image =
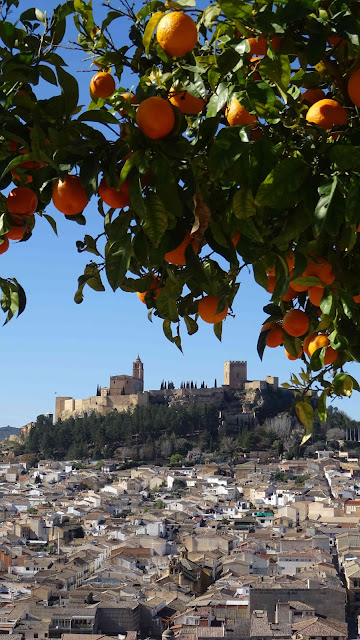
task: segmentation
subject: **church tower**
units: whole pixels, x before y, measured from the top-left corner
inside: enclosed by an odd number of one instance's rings
[[[144,390],[144,369],[143,364],[139,356],[139,354],[136,359],[133,363],[133,378],[135,378],[141,381],[141,392],[145,391]]]

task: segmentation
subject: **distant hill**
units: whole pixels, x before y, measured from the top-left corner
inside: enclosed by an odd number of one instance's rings
[[[9,426],[4,427],[0,427],[0,441],[2,441],[12,435],[20,435],[20,430],[19,428],[15,428],[8,425]]]

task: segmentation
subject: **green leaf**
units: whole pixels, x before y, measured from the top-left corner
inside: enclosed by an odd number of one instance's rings
[[[116,243],[111,244],[107,243],[105,250],[105,266],[107,278],[110,285],[114,291],[119,287],[120,287],[125,277],[130,264],[131,252],[131,237],[127,235]]]
[[[330,391],[329,387],[322,392],[320,396],[319,396],[317,409],[319,418],[321,422],[325,423],[327,419],[326,403],[327,397]]]
[[[80,304],[83,300],[83,288],[87,285],[91,288],[96,291],[106,291],[102,283],[98,267],[95,263],[90,263],[85,267],[84,274],[78,278],[78,288],[75,294],[74,299],[75,303]]]
[[[324,295],[320,303],[320,308],[322,312],[326,315],[329,315],[331,311],[333,304],[333,296],[330,292],[328,295]]]
[[[57,85],[57,81],[56,76],[53,70],[49,67],[45,65],[38,65],[38,67],[37,67],[41,77],[47,82],[54,85]]]
[[[221,343],[222,335],[223,321],[220,322],[216,323],[213,326],[214,333],[215,335]]]
[[[64,101],[64,106],[66,114],[71,115],[77,107],[78,103],[79,95],[79,91],[78,84],[76,80],[72,75],[68,73],[61,67],[57,67],[57,72],[58,80],[62,90],[62,94]]]
[[[82,122],[85,121],[97,122],[105,124],[112,124],[119,125],[119,120],[105,108],[95,109],[97,110],[88,111],[84,113],[79,116],[78,121]]]
[[[320,198],[315,209],[314,216],[314,227],[316,235],[319,235],[323,227],[327,217],[328,212],[337,188],[337,176],[334,176],[331,182],[321,186],[318,190]]]
[[[148,56],[152,38],[154,32],[158,24],[161,19],[165,14],[164,12],[160,11],[154,13],[151,17],[146,26],[145,31],[143,37],[143,47],[144,45],[146,55]]]
[[[260,71],[263,78],[267,78],[276,85],[285,103],[287,103],[288,97],[287,91],[289,86],[291,71],[291,69],[288,55],[281,55],[272,60],[267,56],[263,59],[260,65]]]
[[[198,330],[198,325],[196,321],[194,319],[187,315],[184,315],[184,319],[189,336],[195,334]]]
[[[232,205],[235,215],[238,219],[246,219],[252,217],[256,212],[256,208],[254,198],[252,192],[250,188],[246,189],[241,188],[237,190],[234,196]]]
[[[330,160],[335,164],[337,169],[344,171],[353,170],[360,170],[360,147],[351,145],[343,145],[337,144],[332,147],[329,154]]]
[[[43,216],[48,222],[52,228],[55,234],[58,235],[57,231],[57,227],[56,222],[51,216],[47,214],[43,214]]]
[[[147,195],[146,200],[144,200],[145,210],[143,218],[143,227],[144,231],[155,247],[158,247],[167,228],[168,224],[168,220],[164,206],[158,195],[152,192]]]
[[[255,199],[256,205],[282,209],[287,207],[286,196],[295,192],[299,189],[304,182],[309,172],[309,168],[301,158],[287,158],[279,163],[268,175],[260,186]]]
[[[295,410],[298,418],[301,423],[306,427],[307,431],[311,435],[312,431],[314,416],[314,410],[312,406],[308,402],[302,401],[298,401],[295,405]]]

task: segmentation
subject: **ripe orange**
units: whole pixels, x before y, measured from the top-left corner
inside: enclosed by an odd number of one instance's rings
[[[256,81],[260,81],[261,77],[257,69],[258,69],[259,66],[263,58],[258,56],[253,56],[250,61],[250,70],[254,72],[252,76],[253,80]]]
[[[279,328],[280,324],[274,321],[269,321],[271,322],[265,322],[262,327],[261,330],[261,332],[274,329]]]
[[[85,190],[80,181],[79,177],[73,175],[69,175],[64,178],[64,180],[58,179],[53,187],[52,196],[52,200],[54,205],[59,211],[68,216],[73,216],[81,213],[88,203],[88,199]]]
[[[359,294],[355,296],[353,296],[353,298],[354,302],[358,304],[359,302],[360,304],[360,294]]]
[[[322,282],[329,285],[333,283],[335,279],[335,275],[333,271],[332,265],[326,259],[322,257],[314,257],[315,263],[309,261],[304,274],[305,275],[318,277]]]
[[[321,348],[326,347],[330,344],[330,341],[327,335],[323,334],[318,334],[320,335],[316,335],[313,339],[309,341],[307,349],[311,357],[315,351]]]
[[[347,114],[343,106],[335,100],[329,99],[322,99],[311,106],[307,112],[306,119],[309,123],[318,125],[325,130],[331,129],[335,126],[343,125],[347,125]]]
[[[283,328],[290,336],[297,337],[303,336],[307,332],[309,328],[309,319],[307,315],[304,311],[297,309],[292,309],[285,313],[283,320]]]
[[[308,286],[298,284],[293,281],[291,281],[291,286],[294,291],[298,292],[302,292],[307,291],[308,287]]]
[[[241,232],[239,231],[238,230],[232,238],[232,242],[235,247],[236,247],[239,241],[241,236]]]
[[[294,361],[300,358],[302,354],[302,350],[300,347],[297,357],[295,357],[292,355],[285,349],[285,353],[288,359]]]
[[[121,97],[128,102],[130,99],[130,104],[133,105],[137,104],[137,99],[135,95],[131,93],[123,93],[125,94],[121,94]],[[118,113],[122,116],[124,117],[126,114],[126,110],[124,109],[119,109]]]
[[[304,92],[302,94],[300,100],[302,102],[306,102],[312,105],[317,102],[323,99],[325,99],[325,95],[324,91],[318,88],[313,88],[315,89],[308,89]]]
[[[177,91],[171,88],[169,95],[169,101],[175,106],[183,113],[187,115],[196,115],[202,111],[206,103],[204,99],[191,95],[188,91],[184,90]]]
[[[105,178],[102,178],[98,190],[99,195],[104,202],[110,207],[115,208],[123,208],[129,206],[130,202],[129,193],[130,183],[129,179],[125,180],[120,189],[116,189],[111,187],[106,183]]]
[[[283,332],[281,327],[279,327],[271,330],[267,336],[266,341],[266,346],[270,347],[271,348],[275,348],[279,346],[283,343]]]
[[[199,250],[199,244],[198,240],[191,238],[190,231],[187,231],[184,239],[178,247],[171,251],[165,254],[165,261],[178,266],[182,266],[186,265],[186,261],[185,252],[188,246],[191,244],[195,254],[197,254]]]
[[[235,126],[239,125],[243,126],[248,125],[256,125],[257,121],[256,117],[248,112],[239,102],[237,99],[231,101],[226,110],[225,115],[230,126]]]
[[[276,286],[276,278],[273,276],[268,276],[266,289],[269,293],[273,293]]]
[[[6,237],[4,237],[4,239],[1,245],[0,246],[0,254],[2,254],[6,252],[8,250],[9,246],[9,239]]]
[[[315,286],[316,287],[310,287],[308,291],[308,296],[310,301],[314,306],[319,307],[321,301],[323,296],[324,290],[324,288]]]
[[[19,225],[15,224],[17,225],[12,226],[9,231],[5,234],[8,239],[15,240],[22,240],[22,239],[24,235],[25,229],[23,225]]]
[[[155,299],[159,296],[161,289],[161,287],[159,287],[160,279],[159,277],[153,275],[150,286],[148,291],[142,292],[137,292],[137,294],[139,298],[144,304],[146,303],[145,299],[147,294],[149,290],[155,290],[153,294]]]
[[[328,43],[333,47],[338,45],[343,46],[347,43],[347,41],[343,39],[341,39],[338,35],[334,34],[333,34],[328,37]]]
[[[326,352],[324,358],[324,365],[327,365],[332,364],[337,360],[339,353],[331,347],[329,346],[326,350]]]
[[[176,10],[175,12],[167,13],[160,21],[157,28],[156,38],[162,48],[172,57],[182,57],[187,53],[192,51],[197,44],[198,34],[196,24],[190,16]]]
[[[312,333],[305,337],[304,341],[303,342],[303,350],[305,354],[309,357],[311,357],[310,353],[308,349],[310,342],[312,342],[317,336],[317,334],[316,333]]]
[[[293,286],[289,286],[287,293],[284,296],[282,300],[285,302],[288,302],[292,300],[297,297],[297,292],[291,287]]]
[[[229,304],[225,303],[225,307],[222,312],[217,313],[217,311],[219,300],[217,296],[206,296],[199,301],[198,306],[198,312],[200,316],[204,321],[208,323],[213,324],[217,323],[221,321],[227,316],[228,310],[228,305]]]
[[[357,68],[351,75],[349,79],[348,86],[348,93],[351,100],[356,106],[360,106],[360,68]]]
[[[165,137],[170,134],[174,127],[175,123],[175,115],[172,107],[170,103],[162,98],[158,97],[150,97],[141,102],[137,110],[136,119],[137,125],[144,134],[151,139],[160,139]]]
[[[104,99],[110,97],[114,93],[115,89],[115,81],[112,75],[108,72],[100,71],[93,76],[90,83],[90,91],[93,96]]]
[[[250,55],[255,56],[265,56],[267,52],[267,39],[262,35],[260,35],[257,37],[248,38],[248,42],[250,47]]]
[[[29,188],[24,186],[20,186],[13,189],[9,194],[7,198],[7,208],[10,214],[16,214],[25,217],[29,217],[33,215],[37,208],[38,204],[38,200],[36,194]]]

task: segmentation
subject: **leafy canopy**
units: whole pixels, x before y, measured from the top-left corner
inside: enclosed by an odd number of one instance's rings
[[[45,216],[56,232],[56,223],[46,212],[56,180],[70,173],[78,175],[89,199],[98,203],[100,235],[77,241],[77,249],[92,256],[79,282],[74,302],[81,303],[85,286],[103,292],[105,279],[113,290],[144,293],[149,314],[162,319],[165,336],[181,349],[180,325],[183,321],[190,335],[198,331],[198,302],[204,295],[217,297],[217,313],[231,305],[237,292],[242,268],[250,267],[258,284],[269,290],[269,272],[273,275],[272,298],[264,313],[280,326],[285,313],[293,307],[303,309],[309,318],[308,333],[325,332],[337,356],[335,363],[326,365],[326,346],[316,350],[310,358],[302,354],[304,365],[300,378],[293,376],[290,385],[303,394],[296,410],[310,437],[314,413],[307,392],[314,387],[320,389],[319,416],[325,421],[327,396],[349,396],[359,386],[343,369],[345,363],[360,360],[360,305],[352,299],[359,294],[360,250],[357,231],[360,220],[360,134],[358,110],[348,96],[348,79],[359,66],[360,4],[354,0],[216,0],[204,9],[195,8],[195,0],[150,0],[136,14],[127,0],[120,0],[120,8],[108,8],[103,21],[97,25],[90,0],[67,0],[50,13],[32,8],[17,16],[18,0],[0,2],[0,177],[0,244],[15,221],[7,210],[7,189],[26,184],[37,194],[39,204],[35,217],[29,217],[24,225],[24,241],[30,240],[37,216]],[[87,106],[78,105],[78,83],[66,68],[60,48],[67,44],[66,21],[73,20],[78,32],[77,48],[88,56],[89,69],[111,71],[117,88],[107,99],[93,97]],[[137,105],[153,95],[167,100],[174,89],[206,101],[201,112],[187,116],[174,105],[175,125],[169,135],[153,141],[136,124]],[[198,42],[193,51],[174,59],[157,43],[156,28],[163,15],[181,10],[197,22]],[[348,122],[329,131],[305,120],[309,104],[301,99],[304,89],[321,89],[345,108]],[[1,305],[7,320],[25,309],[25,294],[16,279],[3,277]],[[107,207],[97,193],[102,175],[111,188],[128,187],[130,206],[120,210]],[[165,260],[165,255],[176,248],[190,231],[201,247],[199,255],[191,244],[186,250],[186,266],[176,266]],[[257,127],[229,122],[224,108],[236,100],[257,119]],[[320,258],[329,263],[335,278],[330,284],[313,275],[306,275],[306,267]],[[304,336],[293,337],[283,331],[283,342],[290,356],[298,356]],[[308,298],[307,288],[322,285],[324,290],[319,310]],[[289,302],[283,299],[293,281],[305,289]],[[46,83],[48,97],[37,101],[36,92],[40,83]],[[121,86],[124,69],[132,71],[132,86]],[[254,61],[252,38],[266,47]],[[262,357],[269,331],[260,334],[258,349]],[[129,40],[120,40],[119,22],[126,26]],[[82,225],[86,223],[86,211],[70,218]],[[214,323],[215,336],[221,338],[222,322]],[[136,100],[122,96],[131,90]]]

